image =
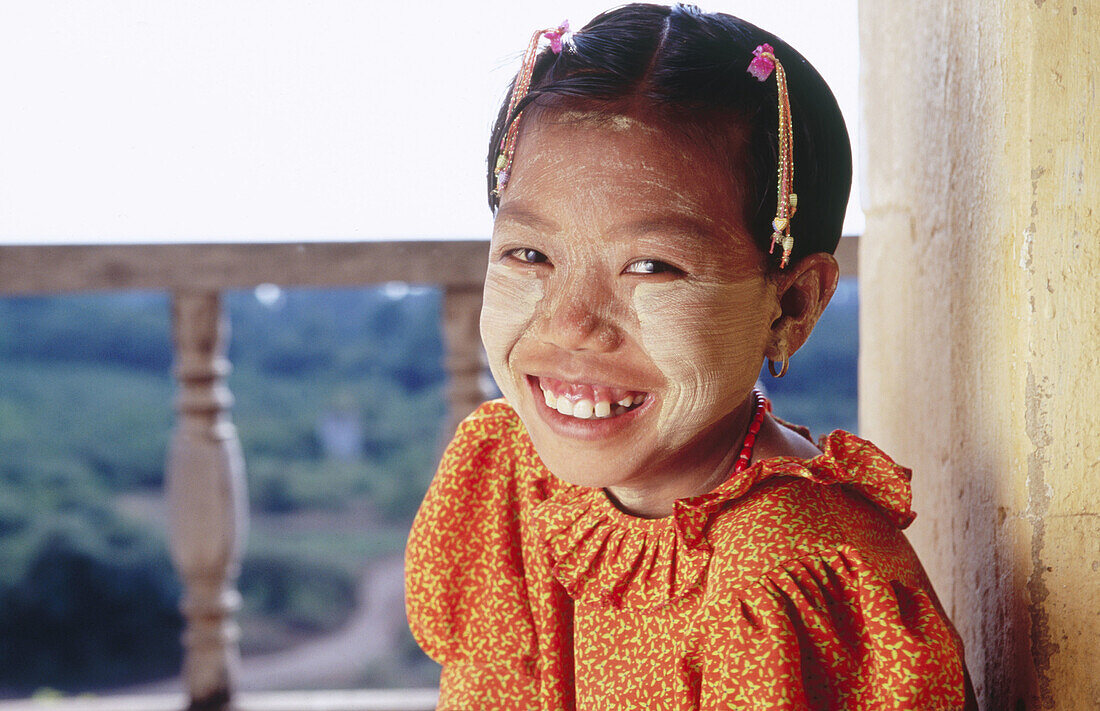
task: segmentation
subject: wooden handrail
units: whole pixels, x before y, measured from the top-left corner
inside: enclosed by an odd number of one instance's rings
[[[113,245],[0,245],[0,294],[55,293],[112,290],[197,290],[212,291],[253,287],[266,282],[284,286],[356,286],[393,281],[463,287],[480,286],[485,273],[488,240],[219,244]]]

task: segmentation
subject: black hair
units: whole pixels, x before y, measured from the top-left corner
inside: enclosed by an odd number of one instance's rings
[[[705,13],[690,5],[667,6],[638,3],[615,8],[596,17],[569,39],[560,55],[545,48],[536,59],[529,92],[509,116],[508,105],[515,82],[503,102],[490,139],[488,166],[489,205],[494,212],[498,205],[493,174],[502,139],[509,125],[526,107],[575,108],[611,113],[636,114],[655,119],[715,148],[744,202],[746,224],[759,247],[767,253],[777,201],[778,114],[776,77],[760,82],[746,72],[756,47],[767,42],[786,70],[794,139],[794,191],[800,199],[791,225],[795,240],[791,263],[813,252],[833,252],[839,240],[851,185],[851,150],[846,127],[835,98],[817,71],[796,51],[779,38],[739,18],[720,13]],[[778,248],[768,264],[778,266]]]

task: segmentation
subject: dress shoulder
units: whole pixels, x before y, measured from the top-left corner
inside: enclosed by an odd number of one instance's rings
[[[525,708],[539,693],[537,676],[538,654],[534,616],[528,598],[520,513],[540,497],[546,482],[540,477],[533,449],[515,412],[503,400],[486,403],[462,422],[446,451],[413,524],[406,548],[406,609],[413,636],[428,655],[443,665],[440,708]]]
[[[944,612],[919,561],[902,531],[914,515],[909,509],[909,473],[866,442],[845,433],[834,433],[826,442],[826,455],[806,462],[764,462],[753,486],[714,516],[708,536],[713,552],[698,634],[703,669],[712,669],[701,708],[854,709],[964,709],[964,660],[961,641]]]
[[[911,584],[927,584],[918,558],[898,525],[876,505],[846,487],[825,485],[805,478],[777,477],[758,484],[734,505],[715,515],[707,536],[712,548],[712,589],[717,592],[725,586],[739,587],[791,559],[843,547],[858,551],[869,564]]]
[[[522,568],[518,550],[510,540],[516,529],[508,523],[517,497],[515,472],[524,446],[517,430],[518,419],[507,405],[496,401],[483,404],[460,424],[444,455],[413,523],[406,549],[406,605],[414,635],[426,651],[438,661],[445,661],[468,635],[465,628],[478,624],[478,616],[494,609],[490,606],[477,606],[477,591],[487,591],[481,582],[495,575],[498,584],[506,588],[522,584],[507,573]]]
[[[706,669],[701,708],[820,709],[870,710],[884,709],[929,710],[963,709],[967,701],[962,644],[929,587],[889,576],[866,561],[859,551],[844,545],[788,559],[737,590],[708,600],[698,624],[701,669]]]

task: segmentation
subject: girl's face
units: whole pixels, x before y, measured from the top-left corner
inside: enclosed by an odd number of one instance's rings
[[[508,184],[495,220],[480,330],[495,380],[526,426],[541,459],[556,476],[577,485],[608,488],[627,507],[644,513],[657,499],[670,505],[673,499],[708,490],[725,476],[738,452],[748,416],[748,396],[760,370],[773,322],[781,313],[775,287],[765,275],[764,259],[743,226],[741,198],[705,152],[642,122],[622,117],[609,120],[544,113],[526,118]]]

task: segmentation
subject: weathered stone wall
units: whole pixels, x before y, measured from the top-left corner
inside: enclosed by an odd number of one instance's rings
[[[967,645],[967,659],[983,709],[1100,709],[1100,462],[1100,129],[1100,3],[1085,0],[864,0],[860,5],[866,231],[860,245],[861,317],[860,405],[862,433],[914,470],[914,507],[919,514],[909,534]]]

